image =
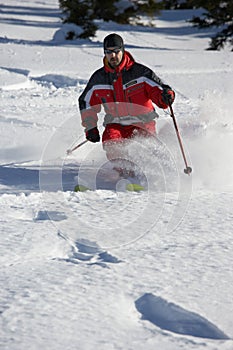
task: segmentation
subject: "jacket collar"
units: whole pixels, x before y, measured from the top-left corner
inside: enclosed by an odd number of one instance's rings
[[[106,55],[103,60],[104,66],[105,71],[108,72],[114,73],[115,72],[120,72],[124,69],[128,70],[128,69],[132,68],[131,67],[135,62],[134,58],[132,56],[128,51],[124,51],[124,54],[121,62],[120,65],[115,68],[115,69],[110,66],[107,60]]]

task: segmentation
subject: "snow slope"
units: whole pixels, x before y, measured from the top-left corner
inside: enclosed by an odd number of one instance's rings
[[[165,12],[155,20],[155,28],[119,26],[113,23],[101,23],[96,36],[92,41],[65,42],[57,0],[12,1],[0,6],[0,82],[1,98],[0,125],[0,190],[1,236],[0,347],[5,350],[38,349],[144,349],[148,350],[157,348],[165,350],[188,349],[229,350],[233,349],[232,253],[233,243],[232,236],[233,164],[232,160],[233,130],[231,101],[233,90],[232,52],[226,50],[219,52],[205,51],[210,33],[192,28],[185,20],[191,16],[189,11]],[[147,176],[149,187],[147,191],[138,193],[104,190],[81,193],[72,193],[79,171],[88,167],[101,168],[107,161],[100,145],[86,144],[68,157],[65,151],[84,140],[77,104],[77,99],[92,72],[102,65],[102,40],[106,34],[115,31],[124,37],[127,48],[137,60],[150,66],[163,80],[172,85],[176,93],[174,108],[188,160],[193,169],[192,176],[183,174],[184,166],[171,119],[167,111],[158,110],[158,143],[135,143],[129,147],[129,154],[138,156],[140,166]]]

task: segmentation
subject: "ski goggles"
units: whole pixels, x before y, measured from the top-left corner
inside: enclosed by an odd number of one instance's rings
[[[111,54],[113,53],[118,54],[121,50],[122,52],[122,48],[120,47],[116,47],[118,48],[110,49],[105,49],[104,52],[106,54]]]

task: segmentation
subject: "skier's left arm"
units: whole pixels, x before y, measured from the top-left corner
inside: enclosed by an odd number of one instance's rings
[[[164,84],[162,81],[152,70],[148,69],[146,72],[146,83],[145,83],[148,96],[158,107],[165,109],[174,102],[175,97],[175,93],[172,88],[168,85]]]

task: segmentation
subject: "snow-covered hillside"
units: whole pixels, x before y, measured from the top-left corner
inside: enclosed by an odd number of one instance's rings
[[[0,348],[6,350],[38,349],[75,350],[103,349],[146,350],[156,349],[171,350],[186,349],[231,350],[233,346],[233,303],[232,298],[233,232],[233,163],[232,158],[233,136],[232,108],[233,78],[232,53],[226,49],[220,52],[207,51],[210,32],[194,29],[186,21],[191,15],[189,11],[166,11],[154,20],[155,28],[125,26],[112,23],[101,23],[95,39],[65,42],[58,1],[12,0],[0,6],[0,131],[0,197],[1,231],[0,260],[1,264],[0,319]],[[129,146],[129,154],[137,157],[148,182],[148,189],[143,192],[116,191],[104,189],[79,193],[72,192],[79,173],[85,174],[86,168],[97,169],[105,165],[106,159],[100,144],[87,143],[70,155],[65,152],[85,139],[77,106],[77,99],[93,71],[101,66],[103,54],[102,43],[104,36],[111,32],[117,32],[124,38],[127,48],[136,60],[149,66],[165,81],[173,87],[176,93],[174,112],[178,123],[189,165],[194,169],[191,176],[185,175],[183,161],[172,121],[167,111],[156,109],[160,116],[157,123],[158,142],[147,141],[142,145],[138,142]],[[102,131],[101,115],[99,126]]]

